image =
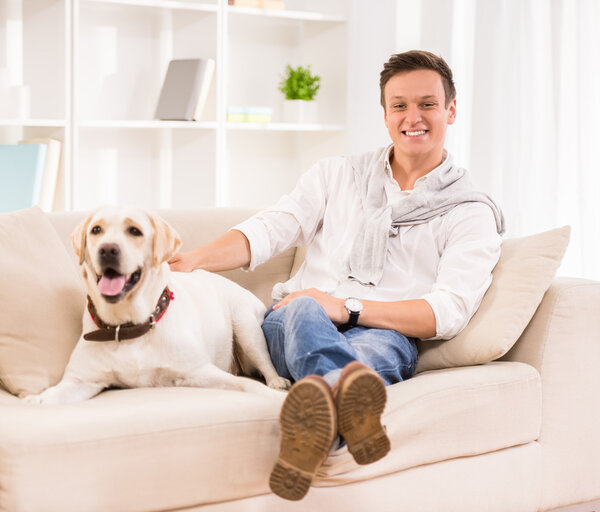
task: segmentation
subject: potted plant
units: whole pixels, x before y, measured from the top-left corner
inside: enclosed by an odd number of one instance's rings
[[[283,109],[283,119],[287,122],[317,123],[317,105],[315,97],[320,87],[321,76],[311,74],[310,66],[305,67],[299,66],[297,68],[287,65],[285,72],[279,84],[279,90],[285,95],[285,99]]]

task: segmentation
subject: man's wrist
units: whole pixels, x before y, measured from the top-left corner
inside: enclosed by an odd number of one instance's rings
[[[350,315],[349,311],[348,310],[345,306],[345,299],[338,299],[339,301],[340,315],[340,319],[339,324],[342,325],[348,323]]]
[[[348,319],[346,321],[343,325],[348,329],[352,328],[357,326],[359,317],[363,309],[363,303],[358,299],[354,297],[348,297],[344,302],[344,308],[347,314],[343,316]]]
[[[192,251],[193,257],[192,259],[193,263],[193,270],[197,270],[201,269],[203,270],[207,270],[207,264],[204,260],[203,255],[204,252],[202,247],[198,247]]]

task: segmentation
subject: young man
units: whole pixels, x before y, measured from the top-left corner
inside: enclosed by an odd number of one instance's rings
[[[303,176],[292,193],[281,198],[274,207],[261,212],[208,245],[174,256],[170,263],[173,269],[188,271],[198,268],[216,271],[240,267],[253,268],[292,246],[308,246],[304,264],[293,278],[274,287],[273,298],[277,301],[264,317],[263,330],[278,374],[294,381],[280,412],[282,441],[280,454],[270,477],[271,490],[286,499],[302,499],[339,434],[358,464],[367,464],[382,458],[391,447],[380,418],[386,402],[386,386],[412,377],[417,359],[416,339],[450,339],[463,329],[478,307],[491,281],[491,272],[499,257],[503,222],[502,212],[489,197],[471,187],[464,169],[455,166],[444,148],[445,131],[456,119],[456,101],[452,73],[444,60],[428,52],[413,51],[391,56],[380,75],[380,83],[384,120],[393,144],[370,153],[349,157],[322,159]]]

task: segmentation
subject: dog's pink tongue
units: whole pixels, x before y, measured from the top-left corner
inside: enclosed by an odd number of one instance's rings
[[[109,278],[105,276],[102,276],[98,283],[98,287],[101,294],[108,296],[114,296],[119,294],[123,288],[125,284],[125,276],[120,276],[112,278]]]

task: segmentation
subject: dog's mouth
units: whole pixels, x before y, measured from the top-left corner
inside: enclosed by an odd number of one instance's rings
[[[139,281],[141,277],[141,268],[129,275],[122,274],[111,268],[104,269],[104,274],[98,276],[97,282],[98,288],[104,299],[109,302],[117,302],[123,298],[128,292],[132,290]]]

